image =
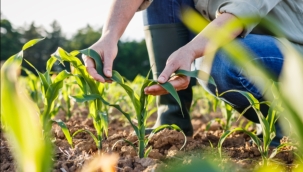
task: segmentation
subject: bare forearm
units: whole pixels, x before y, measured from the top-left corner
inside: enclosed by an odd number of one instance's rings
[[[105,22],[103,27],[102,36],[108,36],[114,41],[118,41],[122,35],[126,28],[128,24],[143,1],[144,0],[113,0],[106,22]]]
[[[217,50],[218,48],[234,39],[240,34],[241,34],[243,30],[243,26],[240,22],[234,15],[228,13],[224,13],[219,16],[207,26],[189,43],[187,45],[194,53],[194,57],[196,58],[200,57],[209,52],[212,52]]]

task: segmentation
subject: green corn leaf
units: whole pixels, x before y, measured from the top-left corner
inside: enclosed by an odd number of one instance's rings
[[[207,73],[201,70],[188,71],[180,69],[179,68],[176,72],[175,70],[175,75],[183,75],[196,78],[196,79],[200,80],[205,81],[215,86],[216,87],[217,87],[213,78]]]
[[[52,83],[49,87],[49,88],[46,93],[46,97],[48,100],[48,102],[52,102],[53,101],[58,97],[60,89],[63,87],[63,80],[59,81],[56,81],[58,82]]]
[[[167,82],[166,83],[160,84],[160,86],[170,93],[175,99],[179,105],[183,116],[184,116],[184,115],[181,102],[177,92],[174,87],[173,87],[171,83]]]
[[[42,132],[42,128],[36,114],[39,112],[36,105],[31,100],[24,92],[27,92],[17,82],[18,78],[17,74],[21,64],[17,61],[14,62],[1,67],[1,124],[7,141],[11,148],[11,153],[17,166],[16,171],[25,171],[40,172],[46,169],[51,169],[51,158],[52,154],[51,147],[51,143],[49,139],[45,139]],[[49,131],[45,131],[45,134]]]
[[[82,129],[78,130],[72,134],[72,138],[74,138],[77,134],[81,132],[85,132],[89,134],[93,139],[97,147],[99,148],[99,141],[95,135],[90,131],[85,129]]]
[[[113,76],[112,79],[117,82],[120,86],[122,86],[130,98],[132,102],[136,112],[137,116],[137,117],[141,118],[139,117],[141,112],[140,113],[141,106],[136,94],[129,86],[125,84],[123,79],[121,75],[117,72],[115,72],[117,71],[113,72]]]
[[[213,119],[207,123],[206,128],[205,130],[208,131],[209,130],[211,125],[216,122],[222,125],[223,123],[222,119],[220,118],[216,118],[214,119]]]
[[[144,156],[145,158],[148,157],[148,156],[152,149],[152,146],[151,146],[145,151]]]
[[[83,103],[83,102],[95,100],[100,98],[100,95],[95,94],[91,94],[89,95],[82,95],[70,96],[71,99],[79,103]]]
[[[108,124],[109,126],[108,114],[105,112],[98,111],[100,112],[98,113],[101,120],[101,126],[102,126],[101,130],[104,131],[106,137],[108,137]]]
[[[112,79],[118,83],[120,84],[120,83],[124,84],[124,80],[123,77],[119,74],[120,73],[114,70],[112,72]]]
[[[88,90],[87,85],[85,79],[81,76],[83,75],[74,75],[77,85],[79,86],[83,93],[83,94],[87,94],[88,92]]]
[[[105,104],[109,106],[113,106],[114,107],[122,113],[127,119],[128,120],[135,131],[137,136],[138,134],[139,136],[139,130],[137,126],[133,124],[132,120],[131,115],[123,111],[119,105],[114,104],[110,104],[107,102],[101,97],[100,96],[101,101]]]
[[[254,125],[254,122],[250,121],[245,125],[244,129],[246,130],[250,129],[248,128]]]
[[[50,86],[51,83],[52,85],[52,81],[50,73],[47,71],[44,73],[43,74],[46,79],[46,80]]]
[[[273,158],[279,153],[283,150],[283,148],[290,146],[295,146],[293,144],[289,143],[284,143],[282,144],[281,144],[274,149],[273,150],[269,157],[269,159],[272,159]]]
[[[65,123],[60,119],[59,120],[55,120],[56,123],[61,127],[62,131],[64,134],[70,146],[73,148],[73,143],[72,139],[73,139]]]
[[[66,112],[67,111],[63,108],[64,107],[59,104],[57,104],[49,114],[51,115],[49,115],[51,119],[52,118],[55,117],[58,113],[60,109]]]
[[[140,101],[141,107],[140,111],[144,110],[142,109],[145,108],[144,105],[147,97],[144,92],[144,89],[149,86],[153,84],[157,84],[156,83],[148,79],[151,71],[151,68],[148,73],[144,79],[143,83],[141,87],[140,94]]]
[[[90,77],[86,70],[85,66],[81,65],[80,67],[79,65],[76,69],[80,74],[83,78],[87,84],[88,85],[87,90],[93,94],[100,94],[98,90],[98,87],[96,85],[96,81],[95,81],[91,78]]]
[[[43,40],[45,39],[43,38],[39,39],[34,39],[29,41],[25,44],[23,45],[22,50],[23,51],[29,48],[30,47],[34,46],[34,45]]]
[[[58,82],[63,81],[67,78],[71,76],[72,76],[72,74],[65,70],[64,70],[60,72],[55,78],[53,82],[53,83],[57,83]]]
[[[48,72],[49,73],[50,73],[53,66],[57,60],[54,56],[51,56],[49,60],[47,62],[46,69]]]
[[[235,90],[231,89],[233,90],[228,90],[220,94],[219,93],[219,97],[220,97],[227,93],[234,92],[242,94],[250,103],[250,104],[258,110],[260,110],[260,103],[251,93],[244,91],[239,90]]]
[[[83,66],[82,62],[76,57],[66,52],[65,50],[60,47],[59,47],[53,56],[57,58],[60,62],[61,60],[61,64],[64,61],[70,62],[74,67],[78,68],[79,66]],[[76,54],[77,51],[76,51],[72,54]]]
[[[120,106],[115,104],[111,104],[106,101],[99,95],[95,94],[90,94],[92,95],[83,95],[71,96],[69,97],[77,102],[81,102],[82,103],[86,101],[89,101],[98,99],[102,101],[105,105],[112,106],[114,107],[122,113],[127,119],[130,123],[137,134],[139,133],[138,127],[133,124],[131,117],[131,115],[123,111]]]
[[[49,84],[46,79],[44,75],[35,68],[32,64],[26,60],[24,61],[26,62],[34,69],[35,69],[35,70],[37,73],[41,82],[43,89],[42,90],[45,95],[46,93],[46,92],[48,89],[49,88]]]
[[[220,99],[215,98],[213,103],[212,110],[215,112],[216,111],[220,101],[218,100]]]
[[[109,80],[111,79],[109,78],[104,75],[103,68],[103,64],[101,60],[101,56],[95,51],[92,49],[83,49],[85,50],[80,50],[81,53],[86,55],[90,57],[95,61],[96,69],[99,75],[101,75],[104,79]]]
[[[234,132],[239,131],[243,132],[250,136],[253,141],[257,146],[260,152],[262,152],[262,148],[260,139],[254,134],[241,128],[236,128],[234,129],[233,129],[229,131],[224,132],[221,136],[218,143],[218,148],[220,156],[221,158],[222,156],[222,147],[223,143],[228,136]]]
[[[6,67],[5,66],[13,63],[19,66],[21,65],[23,58],[23,51],[33,46],[37,43],[43,40],[44,38],[40,39],[35,39],[31,40],[24,44],[22,50],[18,53],[10,57],[10,58],[6,60],[2,67]]]
[[[144,88],[153,84],[156,84],[156,82],[148,80],[148,74],[146,78],[146,79],[141,87],[141,91],[139,92],[141,92],[140,99],[141,108],[140,109],[141,115],[138,119],[138,123],[140,120],[140,125],[144,125],[146,123],[147,117],[148,116],[147,109],[146,109],[148,105],[148,103],[149,103],[147,99],[148,97],[148,95],[145,95],[144,90]]]

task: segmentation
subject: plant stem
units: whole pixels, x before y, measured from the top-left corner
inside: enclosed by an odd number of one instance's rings
[[[46,131],[44,132],[48,132],[50,128],[49,117],[49,115],[51,111],[51,105],[45,105],[45,108],[42,114],[41,118],[43,126],[43,129]]]
[[[145,137],[139,139],[139,158],[143,158],[144,157],[145,147],[144,138]]]
[[[98,137],[98,150],[100,151],[102,148],[102,136],[100,135],[96,136]],[[101,134],[102,134],[102,133],[101,132]]]

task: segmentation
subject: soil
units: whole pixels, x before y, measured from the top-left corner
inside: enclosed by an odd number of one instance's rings
[[[253,171],[260,166],[261,158],[260,153],[255,145],[250,143],[250,138],[245,134],[240,132],[234,133],[226,139],[223,145],[223,153],[222,160],[219,156],[217,146],[219,139],[223,132],[221,126],[217,123],[212,123],[208,130],[206,130],[207,124],[211,119],[221,117],[221,112],[211,112],[207,115],[202,115],[194,111],[192,113],[192,122],[194,129],[194,135],[191,137],[187,137],[187,141],[185,146],[181,151],[180,149],[184,143],[185,139],[182,133],[172,130],[165,129],[155,134],[150,141],[148,147],[152,145],[152,149],[147,158],[140,159],[131,145],[120,140],[126,139],[132,142],[136,145],[137,139],[131,127],[122,116],[115,114],[110,114],[110,120],[108,136],[102,143],[102,151],[98,151],[97,147],[91,136],[85,132],[80,133],[73,139],[74,149],[69,145],[61,129],[57,124],[53,124],[52,128],[53,136],[53,142],[55,146],[53,172],[64,172],[93,171],[97,169],[90,169],[90,167],[95,167],[103,171],[136,172],[142,171],[146,172],[170,170],[173,163],[184,164],[188,164],[194,159],[198,159],[212,162],[223,171]],[[88,110],[84,108],[77,109],[79,113],[75,113],[69,120],[65,120],[65,114],[61,111],[55,118],[62,119],[68,127],[71,133],[81,129],[85,129],[90,131],[95,134],[95,131],[92,119],[88,118]],[[15,171],[16,167],[8,144],[1,131],[1,158],[0,163],[1,167],[1,171]],[[285,171],[292,171],[296,166],[294,159],[294,155],[291,147],[289,147],[275,157],[272,163],[280,164]],[[150,123],[155,120],[156,116],[154,115],[149,119]],[[287,138],[283,138],[282,142],[288,142]],[[249,130],[254,130],[252,125]]]

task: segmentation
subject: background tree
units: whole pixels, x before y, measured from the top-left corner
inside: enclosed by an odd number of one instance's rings
[[[89,25],[77,31],[71,38],[67,39],[57,21],[55,21],[50,25],[52,30],[48,31],[40,26],[36,26],[34,22],[27,26],[22,27],[22,29],[15,30],[12,25],[8,20],[3,19],[1,22],[1,60],[4,60],[19,51],[24,43],[32,39],[40,38],[44,37],[46,39],[24,52],[24,58],[31,62],[40,72],[45,72],[46,62],[49,58],[51,54],[55,52],[58,47],[61,47],[67,51],[79,50],[87,48],[97,41],[101,36],[102,28],[95,29]],[[132,80],[139,74],[146,75],[150,68],[145,41],[118,41],[118,47],[119,51],[115,60],[113,68],[123,74],[128,80]],[[58,72],[64,69],[69,70],[69,66],[67,63],[64,68],[62,65],[54,65],[53,70]],[[23,66],[33,71],[33,69],[24,62]],[[80,56],[78,58],[82,60]]]
[[[150,67],[146,45],[145,40],[143,40],[139,42],[135,41],[127,42],[123,42],[119,41],[118,46],[119,51],[115,60],[113,68],[123,74],[127,79],[132,80],[139,74],[145,76],[146,76],[147,72],[149,71]]]
[[[13,29],[12,24],[6,19],[1,19],[0,25],[1,37],[1,52],[0,50],[1,57],[1,61],[5,60],[15,53],[19,52],[22,47],[21,39],[21,35],[17,30]]]
[[[50,32],[46,31],[43,27],[37,27],[34,22],[31,23],[28,29],[23,30],[22,38],[22,42],[26,42],[32,39],[39,38],[45,38],[45,40],[24,52],[24,58],[26,59],[34,65],[39,71],[44,72],[45,72],[46,68],[46,63],[52,53],[54,53],[58,47],[63,47],[66,41],[65,37],[62,33],[61,28],[58,23],[55,21],[49,26],[51,26],[51,30]],[[54,65],[55,69],[55,70],[60,71],[63,67],[59,65]],[[26,63],[24,63],[23,66],[32,70]]]

